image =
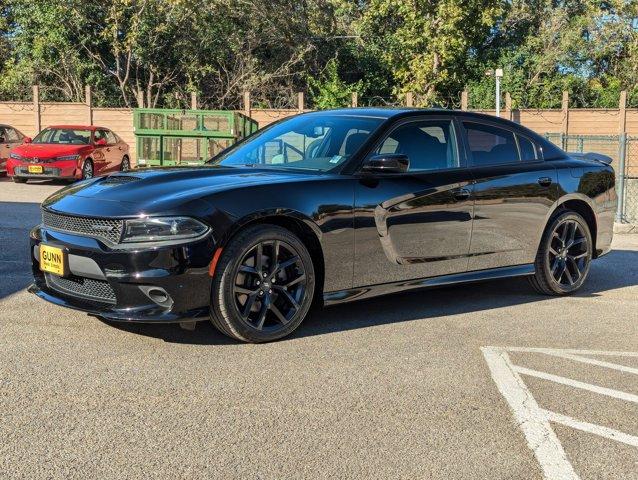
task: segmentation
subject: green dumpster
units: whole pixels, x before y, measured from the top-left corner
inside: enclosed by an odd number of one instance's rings
[[[203,163],[227,147],[256,131],[258,127],[257,122],[240,113],[229,111],[162,109],[140,109],[134,109],[134,128],[136,140],[137,166],[143,167],[154,166],[197,165]]]

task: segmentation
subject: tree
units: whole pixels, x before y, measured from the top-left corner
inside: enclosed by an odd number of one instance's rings
[[[363,13],[360,28],[366,42],[376,47],[393,73],[396,95],[411,91],[421,96],[425,103],[442,101],[454,91],[460,91],[465,84],[469,70],[469,59],[488,41],[492,30],[504,8],[504,2],[497,0],[442,0],[438,1],[420,0],[371,0]]]

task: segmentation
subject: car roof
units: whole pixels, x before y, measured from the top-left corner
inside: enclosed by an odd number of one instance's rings
[[[82,130],[89,130],[104,129],[109,130],[108,128],[94,125],[72,125],[65,124],[61,125],[51,125],[46,128],[50,128],[72,129]]]
[[[398,117],[402,117],[443,114],[458,115],[496,122],[509,123],[514,123],[502,118],[483,113],[443,108],[428,108],[406,107],[354,107],[352,108],[343,108],[315,111],[306,113],[305,115],[323,115],[327,114],[338,115],[351,115],[375,117],[387,119]]]
[[[439,107],[433,108],[403,107],[353,107],[351,108],[338,108],[327,110],[318,110],[306,113],[306,115],[323,115],[327,114],[338,115],[353,115],[370,116],[386,118],[391,118],[399,116],[424,115],[438,115],[443,114],[460,115],[485,119],[490,120],[506,122],[508,120],[485,113],[473,112],[466,110],[457,110]]]
[[[461,116],[479,121],[485,121],[500,124],[510,128],[514,128],[538,139],[542,137],[528,128],[520,124],[504,118],[489,114],[469,111],[443,108],[392,107],[354,107],[352,108],[343,108],[308,112],[304,114],[312,116],[330,114],[380,118],[385,120],[407,118],[414,116],[435,115],[439,115],[443,114],[457,116]]]

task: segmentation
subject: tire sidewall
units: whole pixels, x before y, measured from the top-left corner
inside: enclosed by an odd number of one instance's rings
[[[555,292],[563,295],[572,293],[580,289],[588,277],[591,265],[593,254],[593,245],[591,232],[588,225],[582,216],[574,212],[566,212],[557,216],[552,223],[545,236],[543,243],[543,272],[551,289]],[[552,240],[553,233],[559,226],[568,221],[576,221],[585,233],[587,241],[588,255],[586,268],[577,282],[569,288],[566,288],[555,280],[551,272],[551,268],[549,256],[549,250]]]
[[[308,251],[303,243],[293,234],[287,230],[274,225],[259,225],[254,227],[250,227],[232,240],[224,250],[216,267],[212,284],[211,299],[211,314],[221,321],[224,328],[232,336],[245,341],[256,343],[273,341],[285,337],[294,331],[305,318],[311,306],[315,288],[315,275],[313,262]],[[244,256],[259,242],[279,240],[293,247],[301,259],[306,275],[307,283],[303,298],[300,304],[300,309],[292,320],[283,328],[274,332],[268,332],[260,331],[246,324],[240,316],[235,301],[232,289],[237,269]]]

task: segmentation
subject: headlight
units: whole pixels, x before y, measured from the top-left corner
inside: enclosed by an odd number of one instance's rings
[[[76,155],[78,154],[74,155],[70,155],[55,157],[54,161],[63,161],[76,160],[80,158],[80,155]]]
[[[126,220],[122,242],[130,243],[133,242],[155,242],[181,240],[200,237],[209,231],[209,227],[198,220],[188,217],[147,217],[139,219]]]
[[[23,157],[20,155],[16,153],[10,153],[10,158],[12,159],[21,160]]]

